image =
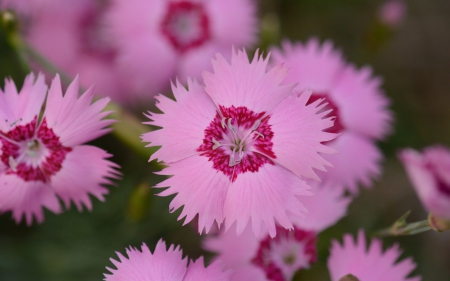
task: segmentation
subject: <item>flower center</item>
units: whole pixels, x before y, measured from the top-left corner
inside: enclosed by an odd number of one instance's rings
[[[268,236],[260,242],[260,245],[256,255],[251,262],[261,268],[266,274],[267,280],[280,281],[287,281],[292,279],[296,271],[302,269],[309,268],[312,263],[316,261],[317,253],[315,246],[316,242],[316,236],[314,232],[306,231],[296,228],[290,231],[277,226],[277,236],[273,239]]]
[[[332,109],[332,110],[328,115],[328,116],[333,117],[335,117],[334,124],[333,126],[326,129],[325,132],[334,133],[339,133],[345,129],[339,117],[339,109],[337,105],[331,100],[327,94],[314,93],[310,98],[307,104],[307,105],[310,104],[319,99],[325,99],[325,100],[328,104],[321,110],[324,111],[328,110]]]
[[[203,155],[209,158],[213,163],[213,168],[222,172],[229,177],[231,181],[235,181],[239,174],[247,172],[257,172],[262,165],[267,164],[275,165],[270,158],[275,159],[276,157],[272,150],[273,144],[272,142],[273,134],[271,127],[268,123],[270,116],[266,116],[265,112],[256,113],[244,107],[233,107],[227,108],[219,106],[220,112],[218,112],[213,120],[205,130],[205,136],[202,144],[197,150]]]
[[[65,147],[59,142],[59,138],[54,134],[53,130],[47,127],[45,118],[36,133],[37,118],[35,117],[32,122],[25,125],[21,125],[17,126],[12,130],[5,134],[0,132],[0,140],[2,144],[1,150],[2,152],[0,159],[7,167],[6,174],[15,174],[20,177],[25,181],[38,181],[47,182],[49,178],[61,169],[66,154],[73,149]]]
[[[169,40],[175,49],[179,50],[180,52],[184,52],[191,48],[200,46],[201,45],[210,38],[209,20],[201,4],[199,3],[193,3],[189,1],[178,1],[169,3],[167,13],[162,22],[162,32]]]

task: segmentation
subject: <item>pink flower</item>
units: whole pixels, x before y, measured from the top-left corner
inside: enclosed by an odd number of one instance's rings
[[[58,0],[1,0],[0,3],[0,9],[12,9],[21,14],[26,15],[31,15],[37,12],[39,12],[45,9],[58,2]]]
[[[433,146],[425,149],[422,154],[412,149],[405,149],[400,153],[399,157],[402,162],[413,185],[419,197],[426,209],[435,215],[446,219],[450,219],[450,150],[442,146]]]
[[[231,271],[222,272],[222,267],[219,262],[215,262],[208,267],[204,269],[202,257],[192,262],[187,267],[187,258],[182,259],[182,252],[180,248],[171,245],[167,251],[164,241],[160,240],[157,244],[153,254],[149,249],[144,242],[140,250],[131,247],[126,250],[128,259],[118,252],[119,261],[110,259],[117,269],[107,268],[112,274],[104,274],[106,281],[121,281],[125,280],[130,281],[175,280],[184,281],[207,281],[211,280],[220,281],[225,281],[230,280]]]
[[[114,0],[106,19],[111,35],[119,50],[117,62],[122,73],[129,82],[129,86],[135,94],[139,94],[143,97],[150,96],[169,89],[169,80],[177,77],[183,82],[189,77],[200,78],[202,71],[211,69],[210,60],[216,52],[228,53],[231,46],[239,47],[248,46],[256,41],[257,22],[255,1],[249,0],[136,0],[131,3],[127,0]]]
[[[386,25],[391,27],[395,27],[397,26],[404,20],[406,12],[407,6],[405,2],[401,0],[390,0],[383,3],[378,12],[378,17],[381,22]]]
[[[330,251],[331,253],[328,262],[328,266],[332,281],[337,281],[344,276],[351,274],[362,281],[378,281],[382,280],[397,281],[420,281],[421,277],[406,277],[415,269],[415,265],[411,258],[404,259],[400,262],[396,262],[401,254],[397,244],[389,248],[383,253],[381,240],[377,239],[373,239],[368,249],[366,249],[366,239],[363,231],[360,231],[355,242],[349,233],[344,236],[343,244],[341,246],[337,241],[333,241]]]
[[[318,101],[306,106],[311,93],[305,93],[300,96],[292,94],[293,85],[282,84],[288,68],[278,66],[266,72],[267,60],[256,54],[251,64],[245,51],[233,52],[230,65],[220,54],[213,63],[214,73],[204,72],[204,86],[194,81],[189,81],[187,90],[181,85],[172,86],[176,102],[159,94],[157,106],[164,114],[149,112],[148,117],[152,120],[146,124],[163,127],[143,135],[143,141],[152,143],[148,146],[163,146],[150,157],[163,161],[169,166],[159,174],[173,176],[155,187],[170,187],[159,194],[165,196],[177,194],[169,206],[172,211],[185,205],[179,219],[185,217],[186,224],[198,214],[199,232],[205,229],[208,233],[215,220],[220,225],[224,220],[228,229],[236,220],[238,233],[243,231],[251,218],[254,233],[259,234],[268,230],[271,236],[276,236],[275,219],[283,228],[293,228],[289,213],[301,217],[305,211],[298,196],[309,195],[309,187],[301,177],[319,179],[312,168],[323,170],[328,163],[318,154],[335,152],[320,143],[333,139],[336,135],[322,131],[332,125],[330,118],[322,119],[328,112],[317,114],[324,106]]]
[[[59,69],[73,77],[80,73],[80,84],[86,88],[95,83],[97,90],[97,94],[110,97],[114,100],[122,102],[130,102],[131,97],[124,88],[123,80],[116,69],[114,62],[116,50],[108,41],[107,36],[103,31],[102,16],[107,8],[106,4],[102,4],[98,1],[86,0],[77,0],[75,1],[60,1],[35,14],[27,28],[24,35],[29,44]]]
[[[107,126],[114,120],[101,120],[111,112],[101,112],[108,102],[107,97],[91,104],[94,90],[90,89],[78,98],[78,78],[73,81],[63,97],[59,76],[54,79],[46,100],[47,88],[42,74],[35,80],[34,74],[28,75],[19,93],[12,81],[6,79],[4,92],[0,91],[0,141],[1,146],[0,165],[0,212],[12,211],[13,216],[18,224],[24,214],[27,224],[31,224],[34,216],[38,222],[42,222],[44,217],[42,208],[45,207],[58,214],[61,210],[58,196],[69,209],[71,200],[81,212],[83,204],[89,210],[93,207],[88,194],[93,195],[102,201],[108,190],[101,185],[112,183],[107,178],[117,178],[116,165],[106,159],[111,156],[100,148],[82,144],[92,140],[108,132]],[[45,101],[46,105],[42,118],[39,114]]]
[[[324,98],[328,105],[324,110],[330,109],[334,110],[330,114],[335,120],[334,126],[326,130],[329,132],[340,133],[340,137],[326,144],[338,151],[338,154],[323,156],[335,167],[327,173],[320,173],[319,177],[332,185],[342,186],[354,194],[358,191],[358,182],[370,187],[372,179],[380,174],[380,162],[383,156],[373,141],[383,139],[389,131],[392,114],[387,109],[389,102],[380,88],[381,79],[377,77],[372,77],[372,71],[368,67],[358,70],[353,65],[346,63],[339,52],[333,49],[332,43],[327,41],[321,45],[315,38],[305,44],[284,42],[282,49],[273,49],[272,66],[282,63],[291,68],[286,78],[286,83],[297,83],[295,90],[301,92],[307,89],[311,89],[313,94],[309,102]]]
[[[317,234],[335,223],[345,215],[350,200],[342,197],[337,189],[322,188],[314,190],[314,196],[305,197],[303,201],[308,213],[305,218],[293,218],[294,230],[288,231],[282,228],[277,228],[277,236],[273,239],[268,235],[261,238],[256,238],[249,227],[239,236],[234,229],[222,232],[215,236],[211,235],[205,240],[204,245],[207,250],[218,253],[217,259],[223,260],[226,268],[232,269],[236,273],[231,280],[236,281],[254,280],[259,281],[265,280],[278,281],[291,281],[296,271],[309,268],[311,264],[315,262],[317,255],[315,247]]]

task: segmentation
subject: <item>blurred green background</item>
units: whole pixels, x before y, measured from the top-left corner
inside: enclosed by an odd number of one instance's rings
[[[261,45],[264,49],[270,44],[277,44],[284,38],[304,41],[312,37],[332,40],[348,60],[360,66],[371,65],[376,73],[384,78],[384,89],[392,101],[392,109],[395,113],[395,131],[386,142],[380,144],[386,156],[383,174],[371,189],[364,189],[351,205],[347,216],[336,225],[319,235],[319,261],[308,271],[301,271],[295,280],[330,280],[326,266],[330,239],[341,239],[343,233],[355,233],[362,228],[370,233],[389,225],[408,210],[412,211],[409,221],[426,220],[426,214],[418,200],[396,156],[397,150],[403,147],[413,147],[418,149],[437,143],[450,145],[450,0],[407,0],[407,14],[402,24],[390,30],[376,22],[377,10],[384,1],[366,0],[259,0],[259,12],[263,28]],[[9,212],[0,216],[0,281],[44,280],[49,281],[102,280],[107,266],[112,266],[109,260],[118,251],[122,252],[130,245],[137,247],[146,242],[152,250],[159,238],[164,238],[167,242],[181,245],[183,252],[193,259],[202,255],[213,256],[200,250],[201,238],[190,225],[184,226],[176,220],[179,212],[168,213],[168,204],[171,199],[154,196],[158,191],[147,188],[162,180],[152,174],[152,168],[143,157],[136,155],[109,134],[93,142],[115,155],[113,161],[122,166],[123,179],[117,182],[117,186],[110,188],[110,193],[104,203],[94,199],[93,211],[80,213],[73,208],[58,216],[46,211],[44,223],[30,227],[14,224]],[[450,233],[437,233],[430,231],[419,235],[384,239],[385,247],[399,242],[404,252],[402,257],[411,256],[418,265],[415,273],[422,275],[423,280],[450,281]],[[17,84],[21,84],[25,74],[21,69],[15,54],[9,47],[2,32],[0,36],[0,77],[12,76]]]

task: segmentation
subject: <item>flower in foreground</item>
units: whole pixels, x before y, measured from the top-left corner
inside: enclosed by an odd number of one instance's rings
[[[214,73],[204,72],[204,86],[194,81],[189,81],[187,90],[181,85],[172,86],[176,102],[161,95],[157,96],[162,114],[149,112],[148,117],[152,120],[146,124],[163,127],[143,135],[143,141],[150,142],[149,146],[162,146],[149,158],[162,160],[169,166],[160,173],[171,177],[155,187],[170,187],[159,194],[165,196],[177,194],[169,206],[172,211],[185,205],[179,219],[185,217],[186,224],[198,214],[199,231],[209,231],[215,220],[219,225],[224,221],[227,229],[236,221],[238,233],[242,232],[251,220],[253,230],[257,235],[268,231],[272,237],[276,234],[275,221],[284,228],[293,229],[289,214],[302,217],[305,209],[301,203],[301,196],[310,194],[309,187],[301,178],[319,179],[312,168],[323,170],[328,163],[318,153],[331,153],[335,151],[320,143],[333,139],[335,134],[322,132],[334,123],[330,118],[323,118],[328,112],[318,113],[325,105],[319,100],[306,106],[311,93],[306,92],[299,96],[292,93],[293,85],[282,84],[288,68],[278,66],[266,72],[267,60],[256,54],[251,63],[244,51],[233,52],[231,65],[219,54],[213,64]]]
[[[231,271],[223,271],[220,262],[214,262],[209,267],[204,268],[202,257],[192,262],[187,266],[187,258],[182,259],[182,252],[180,248],[172,245],[167,250],[164,241],[160,240],[157,244],[153,254],[144,242],[140,250],[131,247],[126,250],[128,258],[117,252],[120,261],[110,259],[117,269],[107,268],[112,274],[104,274],[106,281],[151,281],[168,280],[191,281],[207,281],[211,280],[220,281],[225,281],[230,280]]]
[[[450,221],[450,150],[442,146],[433,146],[427,148],[421,153],[412,149],[405,149],[400,152],[399,157],[403,164],[420,200],[427,210],[433,213],[434,215]]]
[[[321,45],[315,38],[305,44],[284,42],[282,49],[273,48],[272,66],[282,63],[291,68],[286,78],[287,83],[298,83],[295,90],[300,92],[310,88],[313,92],[310,102],[319,99],[325,99],[328,104],[325,110],[333,109],[329,115],[335,118],[334,126],[327,129],[327,132],[340,133],[339,137],[326,144],[338,151],[340,153],[323,156],[334,166],[326,173],[320,173],[319,177],[331,186],[335,185],[340,186],[353,193],[358,193],[358,182],[370,187],[373,178],[380,174],[380,163],[382,156],[374,141],[383,139],[389,131],[392,114],[387,108],[389,102],[380,87],[381,79],[373,76],[370,68],[366,67],[359,70],[344,60],[340,52],[334,49],[332,43],[327,41]]]
[[[58,196],[69,209],[71,200],[81,212],[83,205],[89,210],[93,207],[89,195],[93,195],[102,201],[108,190],[101,185],[111,184],[109,178],[117,178],[117,165],[107,160],[111,155],[97,147],[83,144],[108,132],[107,126],[114,120],[101,120],[111,112],[101,112],[108,102],[107,97],[91,104],[94,93],[92,89],[87,90],[82,96],[78,97],[78,78],[73,81],[63,97],[59,75],[54,78],[46,99],[47,91],[43,75],[39,75],[36,81],[34,75],[30,74],[26,77],[22,90],[18,92],[13,82],[6,79],[4,92],[0,90],[0,212],[11,211],[16,222],[20,222],[24,215],[29,226],[36,217],[37,222],[43,222],[43,206],[58,214],[61,210]],[[45,102],[46,106],[41,118],[41,108]]]
[[[362,281],[378,281],[382,280],[397,281],[420,281],[421,277],[406,277],[415,269],[415,265],[410,257],[399,262],[396,262],[401,254],[398,245],[394,245],[383,252],[381,240],[377,239],[373,239],[367,250],[366,247],[366,239],[363,231],[360,231],[355,242],[350,234],[345,234],[342,246],[337,241],[333,241],[328,262],[328,267],[332,281],[339,281],[341,278],[350,274]]]

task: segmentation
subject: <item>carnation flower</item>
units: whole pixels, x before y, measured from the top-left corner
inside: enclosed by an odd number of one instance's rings
[[[97,147],[83,144],[108,132],[107,126],[114,120],[101,120],[111,113],[101,111],[109,101],[106,97],[91,104],[94,90],[90,89],[78,98],[78,78],[73,81],[63,97],[59,75],[54,78],[46,100],[47,88],[42,74],[35,80],[34,74],[28,75],[19,93],[12,81],[6,79],[4,92],[0,90],[0,186],[0,212],[12,211],[13,216],[18,224],[24,215],[29,226],[35,216],[38,223],[43,221],[43,206],[58,214],[61,210],[58,196],[69,209],[71,200],[81,212],[83,204],[89,210],[93,207],[88,194],[93,195],[102,201],[108,190],[101,185],[112,183],[108,178],[117,178],[116,165],[107,160],[111,155]],[[46,106],[41,118],[41,109],[45,101]]]
[[[214,73],[204,72],[204,86],[194,81],[188,82],[188,90],[179,84],[172,87],[176,102],[159,94],[157,106],[164,114],[149,112],[148,117],[152,120],[146,124],[163,127],[143,135],[143,141],[150,142],[150,146],[162,146],[150,158],[162,160],[169,166],[160,173],[171,177],[155,187],[170,187],[159,194],[163,196],[177,194],[169,206],[172,211],[185,205],[179,219],[185,217],[186,224],[198,214],[199,232],[205,229],[207,233],[215,221],[220,225],[224,220],[227,228],[237,221],[237,231],[242,232],[251,218],[254,233],[259,234],[268,230],[271,236],[276,235],[275,220],[284,228],[294,228],[288,214],[302,216],[305,211],[299,196],[310,194],[308,185],[303,181],[302,177],[319,179],[312,168],[323,170],[328,163],[318,154],[335,152],[320,143],[333,139],[335,134],[322,132],[333,124],[331,118],[321,118],[329,112],[317,113],[326,105],[320,105],[320,100],[306,105],[311,94],[307,92],[299,96],[292,94],[293,85],[286,85],[282,83],[287,71],[284,67],[278,66],[266,72],[267,60],[256,54],[251,63],[245,51],[233,52],[231,65],[219,54],[213,63]]]
[[[217,235],[210,235],[204,242],[205,249],[219,254],[216,258],[222,260],[226,267],[236,272],[231,280],[236,281],[256,280],[261,281],[265,280],[276,281],[291,281],[296,271],[309,268],[311,264],[315,262],[317,258],[316,244],[317,234],[335,223],[345,215],[347,207],[350,201],[347,197],[343,199],[338,189],[319,188],[315,190],[314,196],[304,197],[302,201],[308,210],[307,218],[293,218],[294,230],[289,231],[278,227],[276,237],[272,239],[269,235],[261,238],[256,238],[249,227],[240,235],[237,235],[235,230],[231,229],[225,232],[221,232]]]
[[[372,77],[372,71],[368,67],[358,70],[353,65],[346,63],[339,52],[334,50],[331,42],[325,42],[321,46],[317,40],[313,39],[304,45],[284,42],[282,49],[273,49],[272,65],[283,63],[290,68],[285,81],[289,83],[297,83],[295,90],[300,92],[310,88],[313,92],[310,102],[323,98],[328,104],[325,109],[332,109],[331,115],[335,119],[334,126],[326,130],[329,132],[340,133],[340,137],[326,144],[338,151],[338,154],[323,156],[335,167],[327,173],[320,173],[320,178],[331,185],[343,186],[349,191],[355,194],[358,190],[358,182],[369,187],[373,178],[380,174],[380,163],[382,156],[374,142],[383,139],[389,131],[392,118],[391,112],[387,110],[389,102],[380,88],[381,79],[377,77]]]
[[[450,220],[450,150],[442,146],[433,146],[426,148],[422,154],[412,149],[406,149],[402,150],[399,156],[416,191],[425,208],[437,216],[445,219]]]
[[[131,3],[127,0],[114,0],[106,19],[112,38],[119,50],[117,61],[119,69],[129,82],[129,86],[135,94],[149,96],[169,89],[171,78],[177,77],[184,83],[187,77],[193,77],[200,78],[202,71],[211,69],[210,60],[216,52],[228,53],[231,46],[239,47],[248,46],[256,41],[257,22],[255,1],[251,0],[136,0]]]
[[[331,253],[328,262],[328,266],[332,281],[338,281],[343,277],[350,274],[362,281],[378,281],[382,280],[397,281],[420,281],[421,277],[406,277],[415,269],[415,265],[410,257],[399,262],[396,262],[401,254],[397,244],[383,252],[381,240],[377,239],[373,239],[368,249],[366,249],[366,239],[363,231],[360,231],[356,242],[349,233],[344,236],[343,244],[341,246],[337,241],[333,241],[330,251]]]
[[[107,268],[112,274],[104,274],[106,281],[142,281],[165,280],[196,281],[207,281],[211,280],[222,281],[230,280],[231,271],[227,271],[223,272],[220,262],[215,262],[205,269],[203,263],[203,257],[191,262],[187,267],[187,258],[182,259],[182,252],[180,248],[172,245],[167,249],[163,240],[159,240],[153,253],[149,249],[144,242],[141,247],[141,251],[135,248],[130,247],[126,251],[128,258],[117,252],[120,261],[110,259],[117,269]]]

